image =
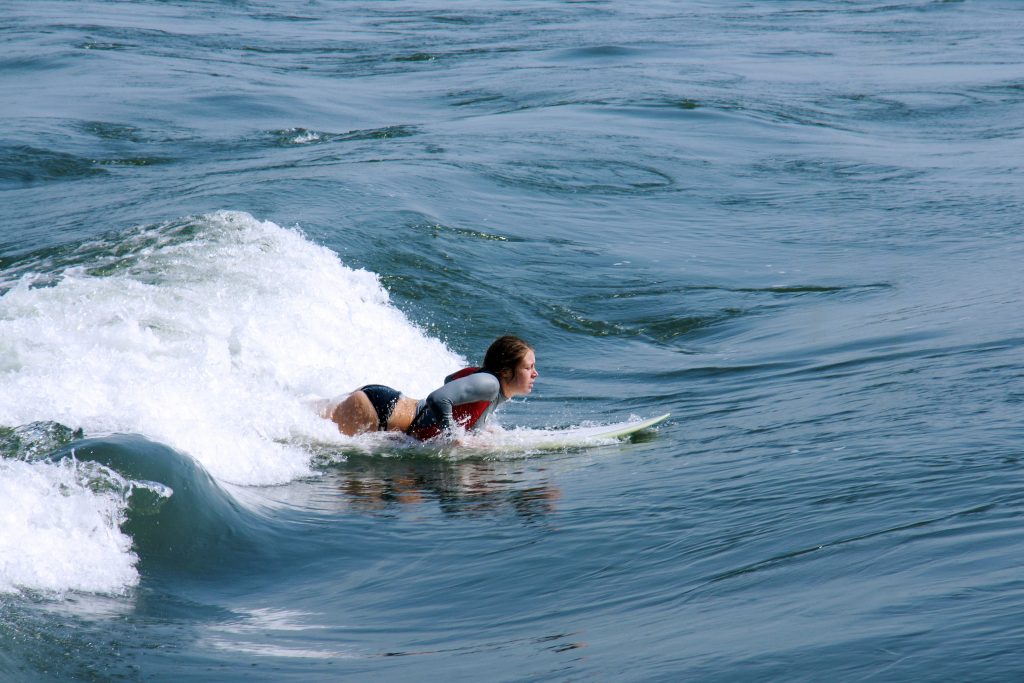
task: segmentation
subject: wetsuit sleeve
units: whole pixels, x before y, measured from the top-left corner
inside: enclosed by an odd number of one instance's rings
[[[500,392],[500,384],[498,378],[482,371],[462,378],[450,381],[430,394],[426,399],[427,406],[433,413],[437,420],[438,425],[445,431],[450,432],[455,426],[452,414],[454,406],[474,402],[483,401],[490,402],[495,400]]]

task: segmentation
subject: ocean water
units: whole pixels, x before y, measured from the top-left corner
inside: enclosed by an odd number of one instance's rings
[[[1014,680],[1024,675],[1024,228],[1024,12],[1017,1],[863,0],[590,0],[294,0],[0,1],[0,645],[0,681],[453,681]],[[379,381],[421,397],[507,332],[535,344],[540,375],[533,394],[500,411],[501,439],[461,448],[417,447],[372,436],[345,438],[310,410],[310,401]],[[628,440],[546,453],[522,448],[517,434],[662,414],[671,419]]]

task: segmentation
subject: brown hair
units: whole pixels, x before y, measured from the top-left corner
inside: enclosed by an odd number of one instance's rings
[[[518,337],[510,335],[506,335],[497,339],[489,346],[484,359],[483,370],[501,378],[501,372],[509,370],[514,373],[526,355],[533,347],[525,341]]]

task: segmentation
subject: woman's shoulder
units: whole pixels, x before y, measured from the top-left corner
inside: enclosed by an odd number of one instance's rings
[[[447,382],[428,396],[428,401],[441,401],[456,404],[479,401],[493,401],[500,393],[500,383],[497,377],[487,372],[480,371],[466,374],[454,379],[450,375]]]
[[[468,394],[472,396],[472,400],[493,400],[500,392],[500,381],[495,375],[481,370],[476,372],[468,373],[445,384],[457,390],[463,394]]]
[[[496,392],[500,387],[500,382],[496,376],[481,369],[477,369],[477,371],[471,373],[467,373],[453,380],[463,382],[468,384],[471,383],[478,386],[493,387]]]
[[[444,378],[444,383],[447,384],[455,380],[471,376],[475,374],[485,373],[484,368],[470,366],[461,369],[448,375]]]

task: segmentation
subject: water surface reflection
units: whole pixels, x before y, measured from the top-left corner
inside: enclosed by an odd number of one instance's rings
[[[446,515],[493,515],[512,514],[530,521],[553,512],[562,492],[549,481],[545,471],[528,468],[516,463],[481,461],[454,461],[435,458],[404,458],[350,455],[347,461],[337,466],[332,473],[349,509],[378,513],[396,512],[402,506],[436,505]]]

